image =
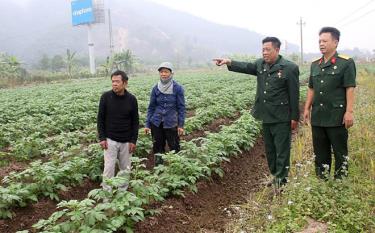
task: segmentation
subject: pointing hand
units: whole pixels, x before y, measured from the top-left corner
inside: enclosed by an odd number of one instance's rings
[[[221,66],[225,64],[229,66],[231,65],[231,61],[230,59],[222,58],[217,58],[213,59],[213,60],[217,66]]]

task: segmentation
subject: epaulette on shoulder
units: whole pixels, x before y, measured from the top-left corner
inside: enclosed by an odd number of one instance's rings
[[[341,54],[340,54],[337,56],[343,59],[348,60],[351,58],[349,56]]]
[[[313,62],[311,63],[319,61],[321,58],[321,57],[317,58],[315,58],[311,61]]]

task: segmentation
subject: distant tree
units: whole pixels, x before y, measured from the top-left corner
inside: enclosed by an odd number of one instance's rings
[[[13,56],[7,56],[7,59],[6,60],[8,64],[12,67],[19,67],[21,63],[18,61],[17,57]]]
[[[63,57],[60,55],[56,55],[52,58],[51,63],[51,67],[52,71],[60,71],[65,67],[65,63]]]
[[[74,78],[73,77],[73,69],[75,65],[76,62],[75,59],[76,52],[71,52],[70,49],[67,49],[66,58],[65,60],[67,72],[70,79]]]
[[[25,78],[25,77],[27,73],[25,69],[21,67],[21,62],[15,56],[11,56],[6,54],[1,54],[0,52],[0,78],[4,78],[21,79]]]
[[[50,70],[51,66],[51,59],[47,56],[49,55],[44,54],[43,55],[39,62],[39,68],[43,70]]]
[[[79,57],[75,56],[75,65],[77,65],[79,67],[89,67],[89,59],[88,55],[87,57]]]
[[[293,54],[289,54],[287,57],[291,60],[296,63],[299,63],[300,62],[300,58],[299,54],[295,53],[291,53]]]
[[[123,70],[128,73],[132,73],[133,71],[136,60],[136,58],[131,51],[132,50],[127,49],[127,50],[119,52],[120,53],[115,53],[113,57],[113,66],[111,66],[115,69],[119,69]]]
[[[188,59],[188,66],[191,67],[192,66],[192,62],[193,60],[191,56],[189,56]]]
[[[112,72],[113,64],[113,57],[107,56],[106,60],[103,64],[99,65],[103,68],[105,77],[106,77]]]
[[[174,66],[177,70],[178,69],[182,66],[182,62],[184,59],[183,55],[180,50],[176,49],[174,50],[173,59]]]

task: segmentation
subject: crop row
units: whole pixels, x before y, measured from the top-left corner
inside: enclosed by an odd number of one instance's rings
[[[25,206],[28,202],[37,201],[37,198],[41,195],[55,199],[59,198],[57,194],[60,190],[64,190],[68,186],[73,186],[81,182],[83,178],[89,176],[97,179],[101,172],[100,169],[101,166],[97,166],[96,161],[88,158],[87,153],[80,152],[84,147],[77,143],[81,142],[76,137],[79,132],[84,140],[89,143],[88,139],[95,140],[94,135],[95,127],[92,126],[88,133],[88,138],[85,138],[85,134],[79,131],[65,134],[63,136],[70,136],[62,140],[63,144],[58,144],[60,149],[66,147],[64,151],[60,153],[47,163],[40,163],[39,161],[32,163],[30,167],[24,171],[19,173],[12,173],[4,179],[4,186],[0,190],[0,213],[2,218],[11,217],[11,208],[15,206]],[[219,100],[214,104],[203,109],[198,109],[196,115],[189,119],[186,124],[186,128],[190,130],[200,129],[205,124],[217,118],[232,115],[237,111],[250,105],[254,92],[246,93],[242,89],[237,92],[229,95],[226,91]],[[138,143],[137,155],[141,157],[149,153],[151,144],[150,139],[140,132],[140,138]],[[45,148],[41,151],[48,151],[50,150]],[[75,177],[70,177],[70,174],[75,174]],[[50,142],[46,145],[54,145]],[[249,92],[250,88],[245,91]],[[50,148],[51,151],[57,152]]]
[[[86,131],[87,126],[94,123],[96,119],[98,101],[100,93],[106,89],[107,81],[97,81],[93,83],[88,83],[82,82],[86,85],[71,84],[63,86],[58,85],[54,88],[48,87],[56,92],[53,92],[46,88],[39,87],[40,89],[32,88],[10,94],[6,92],[2,94],[4,104],[0,119],[7,122],[0,124],[0,147],[7,147],[9,154],[22,158],[34,157],[39,154],[44,155],[43,150],[47,147],[51,147],[50,143],[53,138],[59,138],[58,135],[65,135],[77,131]],[[228,79],[228,86],[223,86],[220,82],[223,78],[217,78],[214,76],[209,76],[202,82],[193,79],[184,77],[181,82],[186,81],[186,91],[187,105],[189,110],[212,105],[216,103],[224,96],[228,96],[233,89],[241,89],[241,87],[251,87],[239,78],[235,79]],[[145,78],[139,78],[134,81],[131,92],[136,93],[139,100],[139,106],[141,122],[145,120],[146,112],[149,96],[149,88],[144,88],[154,84]],[[214,85],[206,81],[215,79]],[[9,107],[11,102],[13,102],[13,107]],[[66,98],[60,94],[65,93]],[[19,95],[24,96],[21,100]],[[89,129],[94,129],[90,125]],[[89,134],[93,134],[92,130]],[[148,81],[148,84],[143,84]],[[7,120],[9,118],[14,120]]]
[[[33,226],[41,232],[111,232],[121,229],[130,232],[135,223],[144,219],[146,215],[156,213],[152,210],[144,207],[156,201],[161,201],[169,195],[183,195],[183,191],[186,187],[193,191],[197,191],[196,183],[198,179],[208,177],[214,172],[223,175],[220,165],[222,161],[228,161],[230,157],[235,155],[243,149],[248,149],[252,147],[260,130],[259,124],[247,112],[243,112],[241,118],[231,125],[222,127],[220,133],[212,133],[203,138],[199,147],[193,142],[187,142],[182,145],[183,150],[176,154],[171,153],[164,155],[166,165],[157,167],[150,171],[145,169],[139,158],[134,158],[129,191],[120,191],[116,188],[122,181],[120,177],[116,177],[108,181],[113,187],[112,191],[107,191],[100,189],[92,190],[87,198],[81,201],[73,200],[61,202],[58,206],[61,210],[54,213],[46,220],[41,220]]]

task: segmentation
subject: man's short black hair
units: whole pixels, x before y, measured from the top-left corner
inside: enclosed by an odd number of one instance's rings
[[[273,47],[275,48],[279,48],[280,50],[281,44],[280,40],[276,37],[267,37],[262,40],[262,44],[269,42],[271,42]]]
[[[129,80],[127,79],[129,79],[127,75],[124,71],[118,70],[114,72],[111,74],[111,80],[113,76],[116,76],[121,75],[123,83],[124,82]]]
[[[339,41],[340,37],[340,32],[337,28],[331,27],[324,27],[320,30],[319,35],[321,35],[323,33],[330,33],[332,37],[338,41]]]

